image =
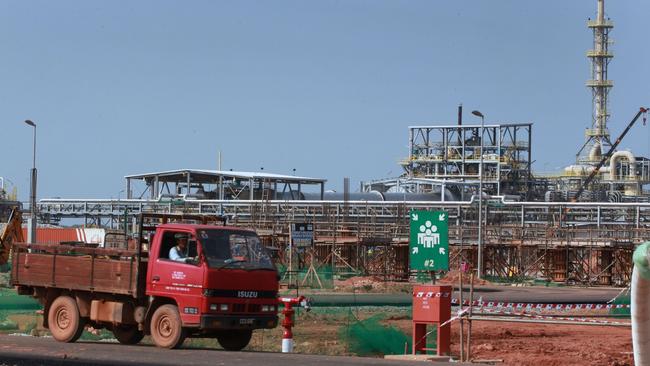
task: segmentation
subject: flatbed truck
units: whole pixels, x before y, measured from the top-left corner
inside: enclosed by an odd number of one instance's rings
[[[10,248],[1,248],[4,253],[11,251],[11,282],[19,294],[34,296],[44,307],[43,324],[57,341],[74,343],[80,336],[85,326],[112,331],[116,339],[122,344],[137,344],[147,334],[158,347],[178,348],[186,337],[216,338],[223,349],[240,350],[248,344],[255,329],[275,328],[278,324],[278,301],[279,277],[271,257],[254,231],[209,222],[205,216],[140,214],[138,236],[123,248],[88,248],[78,245],[22,243],[8,240]],[[176,261],[169,258],[169,252],[176,244],[177,233],[188,237],[188,260]]]

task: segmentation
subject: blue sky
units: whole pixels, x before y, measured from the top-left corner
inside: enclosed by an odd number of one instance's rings
[[[23,201],[28,199],[32,130],[21,121],[31,119],[38,124],[39,197],[91,198],[117,197],[126,174],[181,168],[217,168],[217,151],[222,150],[225,169],[277,172],[328,178],[328,188],[339,189],[347,175],[355,188],[359,181],[401,174],[397,161],[407,155],[407,126],[454,122],[458,103],[465,105],[465,121],[473,120],[469,110],[480,109],[488,122],[534,122],[533,151],[536,171],[548,171],[572,163],[591,119],[591,94],[583,84],[589,77],[589,65],[584,53],[592,46],[586,19],[595,15],[595,0],[510,1],[353,1],[335,1],[0,1],[0,119],[2,126],[0,175],[14,182]],[[616,23],[612,34],[615,57],[610,66],[610,77],[616,84],[611,94],[609,130],[616,136],[641,106],[650,104],[650,52],[647,22],[650,2],[639,0],[606,2],[607,15]],[[639,155],[650,156],[650,127],[639,124],[620,146]]]

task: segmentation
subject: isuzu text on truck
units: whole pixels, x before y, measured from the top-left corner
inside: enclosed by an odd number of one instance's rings
[[[44,323],[57,341],[74,342],[79,338],[85,326],[110,329],[119,343],[136,344],[146,335],[150,335],[157,347],[178,348],[186,337],[214,337],[226,350],[240,350],[248,344],[255,329],[274,328],[278,323],[278,274],[269,254],[254,231],[233,227],[208,224],[205,217],[192,217],[199,224],[175,223],[171,221],[188,221],[188,216],[140,215],[139,237],[125,249],[89,248],[80,245],[23,243],[5,238],[0,248],[0,261],[11,250],[11,282],[20,294],[33,296],[44,305]],[[187,238],[187,257],[179,261],[170,259],[170,252],[182,235]],[[20,216],[16,209],[12,215]]]

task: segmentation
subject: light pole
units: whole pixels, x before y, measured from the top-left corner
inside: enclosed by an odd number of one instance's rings
[[[37,172],[35,163],[36,161],[36,124],[30,120],[23,121],[29,126],[33,127],[33,163],[31,171],[30,188],[30,221],[29,225],[30,229],[28,241],[31,243],[37,243],[37,236],[36,231],[37,227],[36,208],[36,200],[37,178]]]
[[[484,126],[484,116],[479,110],[473,110],[472,114],[481,118],[480,148],[479,178],[479,204],[478,227],[478,244],[477,242],[478,250],[478,264],[477,273],[479,278],[483,278],[483,253],[482,249],[483,245],[482,238],[482,229],[483,213],[482,209],[483,193],[482,189],[483,177],[483,150],[484,142],[483,144]]]

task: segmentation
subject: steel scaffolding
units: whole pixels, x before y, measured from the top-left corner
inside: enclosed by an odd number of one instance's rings
[[[395,280],[407,280],[411,274],[408,269],[409,211],[414,210],[446,210],[449,214],[451,265],[455,269],[462,260],[477,266],[478,209],[476,202],[377,202],[355,201],[248,201],[191,200],[178,202],[163,202],[147,200],[71,200],[47,199],[38,203],[41,220],[82,219],[89,226],[100,226],[123,230],[124,225],[133,226],[133,219],[142,212],[202,214],[206,215],[225,214],[229,219],[229,224],[255,228],[267,244],[285,252],[288,241],[290,223],[307,222],[315,225],[315,266],[332,265],[337,272],[353,271]],[[650,203],[570,203],[514,202],[493,199],[483,206],[485,221],[483,240],[485,247],[484,267],[486,275],[513,280],[536,279],[567,283],[621,285],[629,282],[632,267],[630,256],[634,246],[650,238]]]

